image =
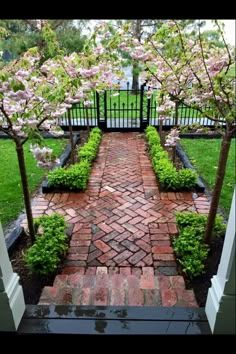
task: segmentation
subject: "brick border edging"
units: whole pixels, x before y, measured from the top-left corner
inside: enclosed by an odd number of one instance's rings
[[[191,169],[195,171],[195,169],[190,162],[184,151],[181,146],[177,143],[176,146],[176,152],[178,156],[182,162],[185,168]],[[205,190],[205,186],[201,177],[199,175],[197,178],[197,182],[195,187],[198,192],[204,192]]]

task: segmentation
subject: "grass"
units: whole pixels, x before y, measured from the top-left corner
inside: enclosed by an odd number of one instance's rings
[[[9,139],[0,139],[0,174],[1,178],[0,189],[0,220],[4,228],[13,220],[17,217],[20,212],[24,207],[23,195],[19,170],[17,157],[15,149],[15,143]],[[24,146],[25,157],[28,180],[30,193],[33,193],[40,183],[48,170],[38,168],[37,163],[29,149],[30,142],[26,142]],[[67,142],[67,139],[45,139],[45,143],[48,147],[53,148],[54,152],[58,155],[61,153]]]
[[[181,139],[181,144],[190,159],[191,163],[195,166],[198,172],[208,184],[212,191],[215,183],[215,181],[217,168],[221,144],[221,139]],[[228,158],[225,177],[223,187],[221,192],[220,203],[221,208],[225,211],[228,216],[229,213],[235,184],[236,182],[235,165],[235,139],[232,139],[230,150]]]

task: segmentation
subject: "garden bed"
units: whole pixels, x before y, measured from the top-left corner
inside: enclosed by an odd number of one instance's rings
[[[30,273],[28,268],[27,268],[23,258],[25,252],[31,245],[29,235],[28,237],[23,231],[15,244],[10,250],[9,255],[14,272],[15,272],[19,275],[20,279],[19,281],[22,286],[24,295],[25,303],[28,304],[37,304],[41,295],[42,291],[45,286],[52,286],[56,275],[61,273],[62,269],[63,259],[56,270],[48,275],[39,275]],[[68,244],[72,233],[72,228],[68,227],[66,233],[68,237]]]
[[[14,245],[18,239],[23,237],[24,233],[24,229],[20,226],[22,221],[26,216],[24,212],[22,212],[15,221],[12,222],[7,228],[4,233],[6,242],[7,248],[10,251],[14,246]],[[88,132],[86,131],[80,131],[75,134],[74,139],[74,144],[77,144],[77,149],[82,146],[84,145],[84,144],[88,139]],[[60,157],[60,165],[63,166],[67,163],[70,153],[71,146],[72,145],[68,144],[65,149],[63,153]],[[43,189],[43,186],[45,182],[45,179],[40,186],[34,193],[34,195],[39,192],[42,187]]]

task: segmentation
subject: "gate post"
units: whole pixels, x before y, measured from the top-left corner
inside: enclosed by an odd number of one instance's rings
[[[143,131],[146,127],[147,126],[146,122],[143,121],[143,108],[144,92],[144,88],[145,84],[143,84],[142,86],[141,84],[140,99],[140,130]]]

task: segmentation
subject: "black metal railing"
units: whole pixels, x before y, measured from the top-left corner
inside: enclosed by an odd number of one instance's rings
[[[157,90],[154,90],[154,94],[149,98],[148,93],[149,88],[143,85],[136,91],[129,89],[129,82],[127,82],[126,89],[104,91],[102,94],[94,93],[94,102],[92,106],[88,108],[88,117],[90,126],[99,126],[105,130],[119,130],[123,129],[134,130],[142,130],[148,125],[159,126],[160,123],[157,110],[156,95]],[[214,126],[215,122],[207,118],[202,118],[199,112],[195,109],[189,108],[183,105],[179,105],[170,119],[163,121],[163,126],[187,125],[198,124],[202,126]],[[74,105],[70,110],[71,112],[72,125],[79,128],[87,126],[86,119],[85,108],[82,102]],[[59,120],[59,124],[65,129],[68,125],[68,112]]]

